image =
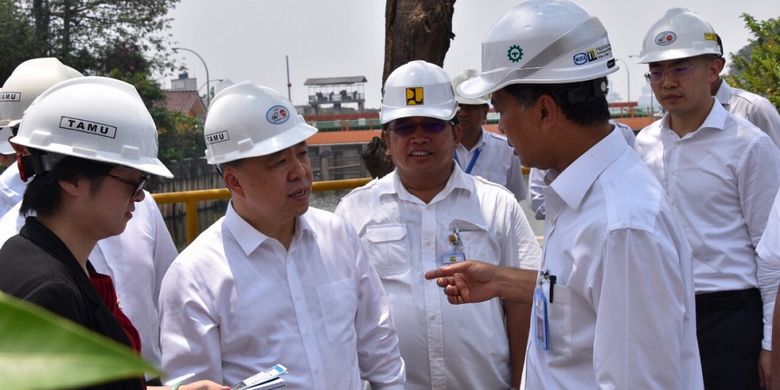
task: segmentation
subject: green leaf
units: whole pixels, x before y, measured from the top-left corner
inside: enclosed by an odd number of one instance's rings
[[[72,322],[57,316],[43,309],[0,292],[0,376],[3,388],[22,390],[33,389],[59,389],[92,385],[116,380],[136,377],[140,378],[146,373],[160,375],[159,371],[125,346]]]

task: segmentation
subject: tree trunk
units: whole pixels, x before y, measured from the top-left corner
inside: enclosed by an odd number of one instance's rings
[[[386,0],[386,23],[385,56],[382,85],[393,70],[402,65],[412,60],[424,60],[442,66],[446,53],[450,46],[450,40],[454,38],[452,31],[452,21],[455,0]]]
[[[48,0],[33,0],[32,13],[35,25],[34,32],[35,49],[37,50],[36,56],[40,57],[52,55],[50,52],[51,46],[49,42],[50,26],[50,10]]]

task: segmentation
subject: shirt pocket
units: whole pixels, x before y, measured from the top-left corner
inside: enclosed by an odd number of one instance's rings
[[[450,223],[449,230],[454,231],[456,226],[459,231],[459,235],[462,245],[462,249],[467,260],[477,260],[494,264],[498,264],[501,260],[501,249],[495,236],[484,227],[474,223],[462,220],[454,220]]]
[[[408,233],[405,225],[401,224],[387,224],[385,225],[378,225],[368,226],[363,236],[363,241],[369,260],[376,270],[380,278],[406,273],[410,268],[408,244],[406,237]]]
[[[329,341],[335,345],[341,345],[355,338],[355,321],[357,309],[357,292],[354,279],[350,278],[331,283],[318,286],[317,291],[320,305],[325,325],[326,333]]]
[[[549,315],[550,349],[554,351],[554,356],[567,357],[572,357],[572,314],[571,289],[567,286],[555,284],[553,287],[553,302],[548,303]],[[549,283],[545,283],[545,293],[549,302],[550,296]]]

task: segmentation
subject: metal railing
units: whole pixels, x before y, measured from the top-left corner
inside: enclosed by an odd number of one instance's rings
[[[191,243],[198,235],[198,203],[204,201],[226,199],[230,199],[230,191],[224,189],[215,189],[162,193],[155,193],[151,195],[158,204],[179,203],[185,203],[185,219],[186,223],[185,228],[187,244]],[[313,183],[312,191],[330,191],[357,188],[369,182],[372,178],[360,178],[356,179],[352,179],[325,181],[317,181]]]

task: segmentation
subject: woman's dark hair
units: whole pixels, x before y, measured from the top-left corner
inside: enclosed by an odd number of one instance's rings
[[[52,170],[36,174],[29,183],[24,193],[20,211],[21,215],[28,215],[31,210],[40,216],[51,216],[57,211],[61,203],[62,189],[59,185],[60,180],[70,181],[81,175],[93,181],[96,185],[92,187],[93,193],[107,174],[114,166],[108,164],[76,157],[66,156],[56,164]]]
[[[505,91],[516,98],[521,105],[526,106],[532,105],[543,95],[550,95],[560,107],[567,119],[581,126],[596,126],[604,123],[611,119],[606,98],[607,91],[606,87],[607,79],[604,77],[599,79],[573,83],[559,84],[513,84],[503,87]]]

